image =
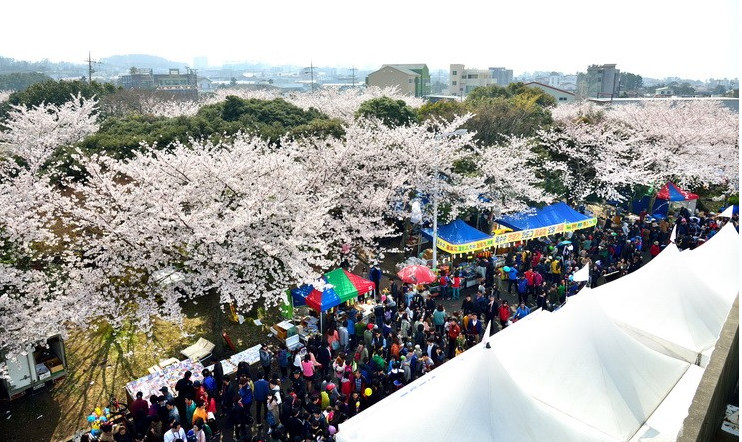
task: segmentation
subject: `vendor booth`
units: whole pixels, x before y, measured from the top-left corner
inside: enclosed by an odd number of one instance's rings
[[[496,246],[502,246],[516,242],[593,227],[597,224],[597,218],[583,214],[573,209],[563,202],[559,202],[537,210],[504,216],[495,221],[499,224],[515,231],[493,237]]]
[[[651,212],[648,208],[651,200],[651,195],[646,195],[640,200],[632,202],[632,211],[639,214],[643,209],[655,216],[667,217],[669,209],[673,206],[679,206],[687,208],[691,214],[695,211],[698,198],[697,194],[682,189],[672,182],[668,182],[656,193]]]
[[[465,255],[482,251],[486,249],[494,247],[493,237],[471,226],[462,220],[458,219],[450,223],[438,227],[437,236],[437,245],[439,249],[454,256],[459,255]],[[480,267],[477,261],[469,261],[471,262],[460,263],[455,268],[465,280],[464,287],[469,287],[476,284],[479,277],[484,275],[484,268]],[[422,229],[422,233],[426,236],[432,239],[433,233],[432,229]]]
[[[306,305],[320,314],[320,319],[319,330],[322,332],[321,313],[331,309],[347,301],[355,300],[358,296],[371,293],[375,290],[375,286],[373,282],[340,268],[327,273],[322,278],[324,281],[325,285],[322,291],[318,290],[311,285],[304,285],[295,289],[291,290],[291,294],[293,306],[297,306]]]
[[[493,237],[472,227],[462,220],[458,219],[450,223],[437,228],[437,245],[439,249],[453,255],[462,254],[478,251],[492,246],[491,241]],[[426,236],[432,239],[433,235],[433,229],[422,229],[422,233]]]

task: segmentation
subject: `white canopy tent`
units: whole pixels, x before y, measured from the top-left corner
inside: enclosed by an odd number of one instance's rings
[[[629,334],[649,347],[666,354],[693,363],[700,364],[708,360],[701,355],[708,354],[718,338],[720,331],[738,292],[738,234],[732,226],[726,226],[703,246],[691,251],[679,251],[674,244],[670,245],[652,261],[635,272],[617,280],[594,289],[584,289],[569,301],[585,296],[597,299],[607,314]]]
[[[532,320],[517,324],[494,336],[491,343],[502,364],[518,385],[522,385],[530,396],[618,440],[629,440],[670,392],[689,367],[688,363],[651,350],[625,334],[603,312],[599,305],[588,296],[578,302],[568,302],[562,309],[550,314],[545,313]]]
[[[483,342],[469,350],[340,425],[337,437],[338,442],[383,440],[434,441],[473,440],[564,441],[613,441],[617,440],[590,427],[561,412],[530,397],[524,391],[500,363],[495,348],[487,348]]]

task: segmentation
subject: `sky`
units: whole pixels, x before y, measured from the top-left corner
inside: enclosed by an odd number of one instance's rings
[[[431,69],[448,69],[450,63],[460,63],[472,68],[505,67],[517,74],[538,71],[554,71],[570,74],[585,72],[590,64],[616,63],[619,70],[653,78],[679,77],[684,79],[735,78],[739,77],[739,0],[623,0],[610,2],[590,0],[474,0],[458,2],[386,0],[362,1],[345,0],[227,1],[176,2],[160,0],[126,0],[122,2],[40,0],[8,2],[0,8],[5,19],[0,27],[0,56],[29,61],[44,60],[82,63],[90,52],[94,60],[124,54],[149,54],[191,64],[195,56],[205,56],[213,67],[229,62],[327,66],[377,70],[382,64],[425,63]]]

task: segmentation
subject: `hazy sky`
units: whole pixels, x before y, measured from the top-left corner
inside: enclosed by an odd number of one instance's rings
[[[474,0],[459,2],[392,0],[355,1],[349,0],[232,1],[220,0],[178,2],[161,0],[87,1],[9,1],[0,8],[5,19],[0,27],[0,56],[29,61],[41,60],[82,62],[91,51],[93,58],[140,53],[157,55],[191,64],[194,56],[207,56],[210,66],[229,61],[262,62],[275,65],[282,64],[369,68],[376,69],[385,63],[426,63],[431,69],[448,68],[449,63],[461,63],[476,68],[504,66],[518,73],[546,70],[574,73],[584,71],[591,64],[617,63],[620,70],[654,78],[673,76],[695,79],[739,77],[739,0],[613,0],[522,0],[518,1]]]

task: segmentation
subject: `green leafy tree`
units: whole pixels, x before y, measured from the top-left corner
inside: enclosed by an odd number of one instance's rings
[[[423,121],[428,120],[433,118],[442,119],[448,122],[452,121],[455,117],[464,115],[469,112],[465,103],[457,101],[439,101],[434,103],[424,103],[418,110],[418,120]]]
[[[91,84],[80,80],[68,81],[62,80],[58,81],[50,80],[34,84],[24,90],[12,93],[6,102],[0,105],[0,119],[4,119],[10,109],[10,105],[22,105],[28,107],[38,106],[43,103],[50,104],[61,105],[70,100],[72,96],[76,96],[79,94],[84,98],[89,98],[96,96],[99,100],[108,95],[116,92],[117,87],[109,83],[101,83],[94,81]]]
[[[478,87],[470,92],[466,99],[466,103],[475,103],[482,100],[498,98],[512,98],[516,96],[524,95],[534,97],[537,105],[544,107],[556,106],[556,100],[551,96],[547,94],[539,88],[530,87],[521,82],[515,83],[511,83],[504,87],[494,84],[483,87]]]
[[[637,91],[643,88],[643,78],[639,75],[634,74],[626,72],[620,72],[620,87],[621,91]]]
[[[387,127],[407,126],[417,121],[416,111],[402,100],[397,100],[387,97],[380,97],[365,101],[359,107],[355,114],[356,118],[377,118],[383,122]]]
[[[0,75],[0,90],[13,91],[22,91],[34,84],[52,80],[49,76],[41,73],[32,72],[30,73],[13,73],[2,75]]]

